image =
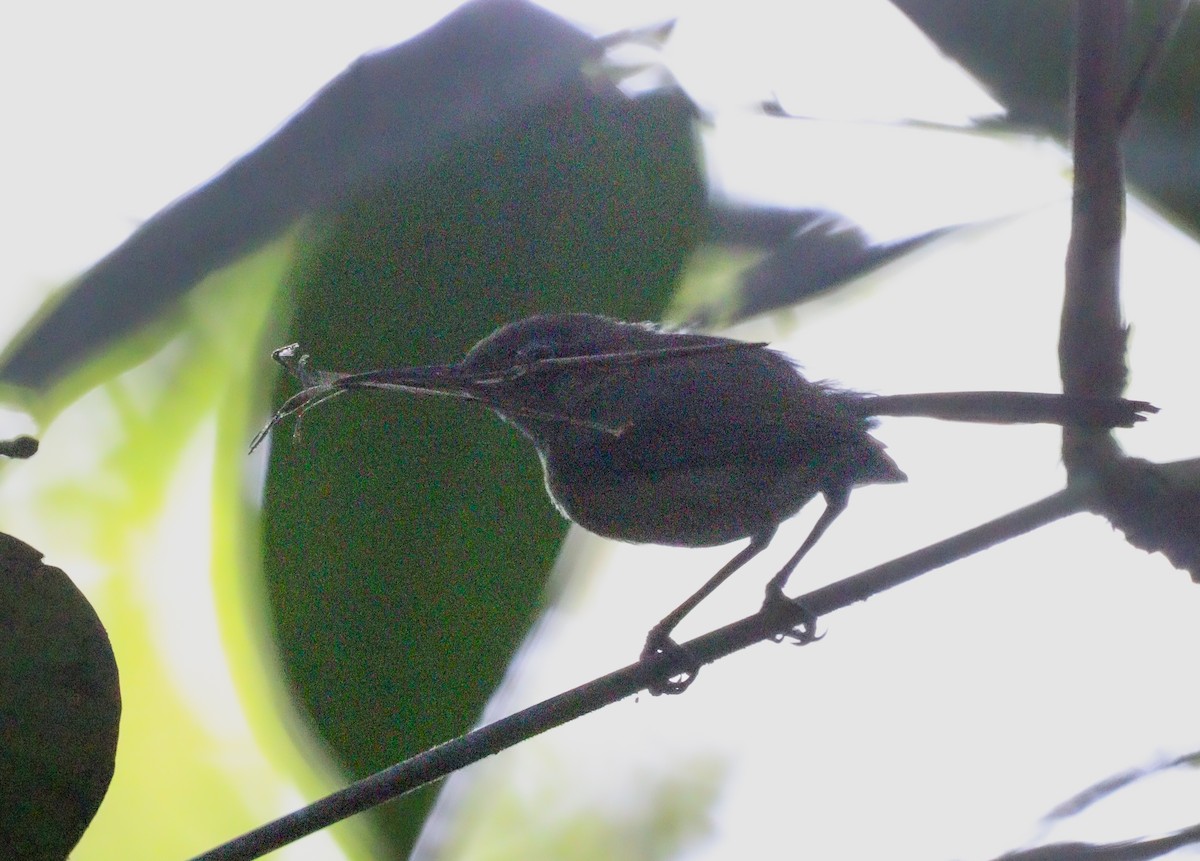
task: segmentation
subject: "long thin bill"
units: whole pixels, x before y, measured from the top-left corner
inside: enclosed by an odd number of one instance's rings
[[[478,381],[478,374],[467,374],[455,366],[438,365],[403,368],[380,369],[350,374],[341,374],[329,384],[339,390],[362,389],[376,389],[402,391],[418,394],[432,394],[471,399],[476,399],[478,395],[475,385]]]

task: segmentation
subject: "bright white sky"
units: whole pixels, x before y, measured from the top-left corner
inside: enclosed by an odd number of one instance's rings
[[[13,332],[46,289],[63,283],[119,243],[136,225],[176,197],[206,180],[269,134],[320,87],[361,54],[395,44],[435,22],[458,3],[448,0],[413,3],[349,0],[336,6],[268,0],[249,3],[220,0],[193,7],[133,0],[114,0],[101,4],[24,4],[18,20],[6,27],[0,59],[0,101],[5,107],[5,157],[0,164],[0,234],[7,238],[0,274],[6,297],[19,297],[16,313],[0,321],[0,341]],[[816,78],[843,86],[809,89],[799,108],[826,115],[833,104],[857,113],[883,106],[889,118],[898,110],[909,116],[951,113],[956,116],[987,106],[978,93],[945,87],[945,66],[927,58],[899,65],[906,73],[859,75],[860,63],[839,49],[838,28],[861,28],[861,7],[884,8],[876,44],[863,46],[874,61],[905,20],[880,2],[810,4],[764,27],[757,15],[779,18],[778,3],[750,0],[734,21],[713,12],[691,13],[679,26],[685,55],[672,58],[696,94],[706,101],[743,104],[775,94],[794,105],[787,82]],[[557,0],[546,5],[600,33],[672,17],[679,2]],[[710,51],[685,56],[688,44],[721,47],[722,62],[713,64]],[[943,74],[940,102],[929,95],[928,74]],[[788,33],[814,34],[797,46],[781,44]]]
[[[116,245],[139,223],[174,198],[207,179],[266,136],[327,81],[363,52],[395,43],[436,21],[452,3],[349,2],[336,6],[268,0],[248,4],[222,0],[197,6],[125,0],[101,3],[27,4],[6,28],[0,58],[0,101],[5,107],[5,157],[0,164],[0,229],[7,242],[0,277],[25,295],[63,282]]]

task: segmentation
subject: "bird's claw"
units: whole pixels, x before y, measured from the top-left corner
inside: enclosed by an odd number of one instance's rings
[[[649,633],[640,656],[642,661],[663,660],[665,655],[674,658],[681,656],[690,659],[685,669],[672,675],[650,682],[646,688],[653,696],[681,694],[692,684],[699,672],[699,662],[683,647],[678,644],[666,633],[656,628]],[[679,663],[676,659],[671,663]]]
[[[775,643],[791,640],[795,646],[803,646],[824,638],[823,634],[817,635],[816,628],[818,617],[805,606],[783,594],[782,590],[770,585],[766,591],[762,611],[766,613],[780,618],[782,624],[789,626],[772,636]]]

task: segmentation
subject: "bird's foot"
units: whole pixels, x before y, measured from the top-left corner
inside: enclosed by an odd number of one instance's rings
[[[762,609],[763,614],[780,619],[780,628],[786,628],[773,636],[775,643],[792,640],[794,645],[801,646],[820,640],[825,636],[816,634],[817,615],[797,601],[786,596],[781,589],[772,584],[767,588]]]
[[[669,664],[673,667],[683,664],[684,669],[671,675],[649,682],[647,689],[653,696],[680,694],[690,686],[700,671],[700,664],[689,651],[675,642],[666,631],[656,626],[648,635],[641,654],[641,661],[659,660]]]

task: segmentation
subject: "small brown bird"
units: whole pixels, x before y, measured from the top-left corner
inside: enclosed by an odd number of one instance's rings
[[[768,600],[779,600],[790,573],[846,506],[851,489],[862,484],[904,482],[907,478],[870,433],[876,415],[910,415],[969,421],[1129,426],[1157,410],[1149,403],[1014,392],[979,392],[868,396],[805,380],[791,360],[763,344],[673,331],[581,313],[534,316],[499,328],[454,364],[345,374],[311,370],[295,344],[275,352],[276,358],[300,378],[305,388],[283,405],[251,445],[257,445],[275,423],[346,390],[371,388],[450,396],[480,402],[522,431],[537,446],[550,496],[564,516],[597,534],[624,541],[693,547],[718,545],[749,538],[749,544],[649,632],[644,656],[672,648],[671,631],[706,596],[770,543],[779,525],[820,493],[827,505],[806,540],[768,585]],[[683,682],[664,683],[660,691],[680,691],[695,673]],[[811,625],[796,636],[811,637]]]

